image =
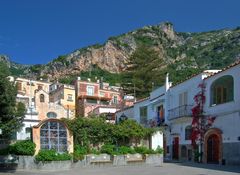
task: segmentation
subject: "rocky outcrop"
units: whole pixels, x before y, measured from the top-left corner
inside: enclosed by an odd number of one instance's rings
[[[173,29],[172,23],[163,23],[156,26],[147,26],[141,29],[121,35],[117,37],[112,37],[107,40],[103,45],[97,45],[91,46],[77,50],[65,56],[65,58],[60,60],[56,59],[51,62],[47,64],[41,72],[41,76],[46,75],[51,78],[58,78],[63,76],[72,74],[76,74],[82,71],[90,70],[92,65],[96,65],[100,68],[109,72],[114,73],[118,73],[123,71],[126,67],[126,63],[131,55],[139,44],[144,44],[145,40],[150,41],[150,42],[155,40],[156,44],[152,46],[155,50],[159,52],[160,57],[166,58],[165,47],[164,43],[161,43],[161,39],[166,40],[167,44],[168,40],[172,40],[171,47],[178,45],[181,38],[177,36]]]
[[[172,69],[177,71],[186,70],[186,68],[199,69],[219,69],[240,58],[240,28],[219,30],[207,32],[193,33],[175,32],[173,26],[169,21],[158,25],[144,27],[115,37],[111,37],[102,45],[98,44],[79,49],[69,54],[57,58],[45,65],[34,65],[30,67],[25,65],[20,65],[12,62],[5,56],[1,56],[0,60],[4,61],[9,66],[15,70],[21,70],[25,74],[29,74],[36,77],[42,76],[43,77],[53,79],[65,77],[66,75],[78,74],[83,71],[90,71],[93,65],[112,73],[118,73],[124,71],[126,68],[129,58],[139,45],[144,45],[152,48],[157,51],[160,60],[164,60],[164,64],[160,64],[165,67],[171,65]]]

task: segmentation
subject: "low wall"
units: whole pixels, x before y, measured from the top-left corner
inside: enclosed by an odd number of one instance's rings
[[[0,156],[0,161],[1,169],[19,169],[31,170],[35,169],[40,170],[54,171],[59,170],[67,170],[76,167],[91,167],[95,166],[99,167],[110,166],[116,166],[139,165],[157,165],[161,166],[163,163],[163,156],[159,154],[147,155],[136,154],[130,155],[132,154],[124,155],[117,155],[111,156],[107,154],[102,154],[98,155],[90,154],[92,155],[88,155],[84,156],[84,159],[76,162],[70,161],[46,161],[42,162],[42,161],[39,162],[35,160],[33,156],[16,156],[15,159],[12,159],[11,156]]]

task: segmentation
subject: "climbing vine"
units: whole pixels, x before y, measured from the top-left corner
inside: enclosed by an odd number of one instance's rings
[[[194,150],[197,150],[198,146],[200,146],[200,162],[202,162],[203,149],[204,137],[204,136],[207,131],[212,125],[216,117],[204,115],[204,105],[206,101],[205,91],[206,87],[206,86],[204,82],[200,84],[199,84],[198,88],[200,88],[200,91],[194,96],[194,100],[196,105],[192,108],[192,127],[191,140]]]

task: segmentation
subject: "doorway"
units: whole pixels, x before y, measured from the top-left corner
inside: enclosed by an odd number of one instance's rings
[[[179,138],[178,137],[174,137],[173,142],[173,159],[178,160],[179,158]]]
[[[207,163],[219,163],[220,147],[220,140],[217,135],[213,134],[209,136],[207,140]]]

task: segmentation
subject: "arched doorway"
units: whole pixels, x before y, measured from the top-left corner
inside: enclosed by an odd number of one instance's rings
[[[215,134],[211,134],[213,135],[210,135],[207,141],[207,163],[219,163],[219,156],[220,142],[218,136]]]
[[[215,163],[219,164],[222,159],[222,139],[221,132],[220,130],[216,128],[212,128],[207,132],[205,136],[204,153],[205,162],[208,163]]]

